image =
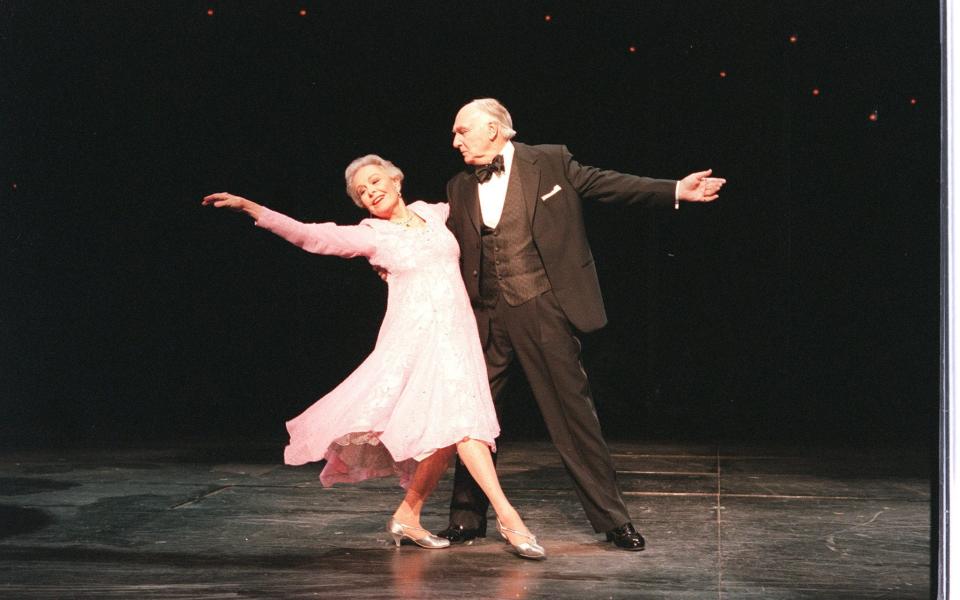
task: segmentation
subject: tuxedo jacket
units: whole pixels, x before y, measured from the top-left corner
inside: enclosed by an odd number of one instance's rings
[[[590,332],[603,327],[607,321],[593,257],[588,242],[582,214],[582,201],[595,201],[621,205],[670,206],[675,202],[676,181],[636,176],[579,164],[564,145],[528,145],[514,142],[515,151],[512,168],[516,170],[522,189],[522,197],[533,240],[540,255],[554,294],[566,317],[575,328],[583,332]],[[481,253],[480,228],[482,224],[477,181],[472,172],[461,172],[447,183],[447,194],[450,210],[447,224],[460,244],[462,277],[474,306],[478,306]]]

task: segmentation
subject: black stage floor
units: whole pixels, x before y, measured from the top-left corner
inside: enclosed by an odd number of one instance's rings
[[[759,446],[611,443],[631,514],[649,543],[642,553],[619,552],[592,532],[553,449],[548,443],[504,443],[500,467],[504,488],[549,552],[546,562],[524,561],[508,553],[505,545],[490,538],[472,546],[433,551],[389,543],[383,527],[401,495],[393,479],[325,489],[318,484],[316,465],[294,468],[279,465],[282,445],[170,446],[134,450],[0,451],[0,596],[6,598],[344,598],[573,599],[667,598],[699,599],[874,598],[917,599],[930,597],[931,498],[929,453]],[[444,525],[450,482],[448,474],[425,514],[424,524],[435,529]]]

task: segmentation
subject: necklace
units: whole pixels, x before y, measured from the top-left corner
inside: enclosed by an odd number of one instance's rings
[[[409,228],[414,222],[418,217],[415,212],[411,210],[407,210],[407,216],[403,219],[394,222],[399,225]]]

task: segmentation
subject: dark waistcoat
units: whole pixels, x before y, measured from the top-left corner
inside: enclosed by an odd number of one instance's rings
[[[491,229],[485,225],[480,226],[482,243],[481,256],[480,290],[481,304],[486,307],[494,307],[500,295],[512,306],[521,304],[543,293],[551,288],[540,256],[534,242],[524,207],[517,169],[512,169],[500,220],[496,228]]]

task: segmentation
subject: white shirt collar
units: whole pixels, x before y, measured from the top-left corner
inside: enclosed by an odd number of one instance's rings
[[[503,156],[504,164],[504,175],[507,175],[512,164],[513,159],[515,151],[515,148],[511,141],[508,140],[501,150],[500,154]]]

